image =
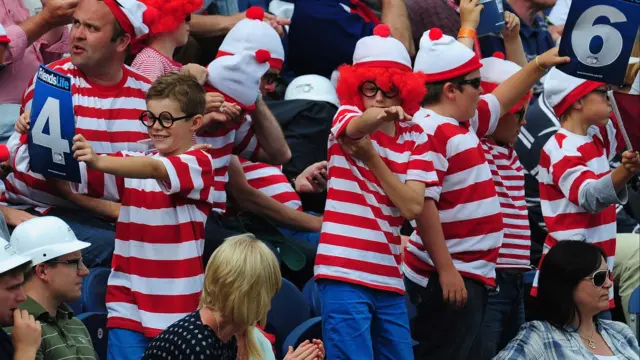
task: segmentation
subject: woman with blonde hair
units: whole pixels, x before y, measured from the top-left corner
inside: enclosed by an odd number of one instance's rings
[[[273,359],[272,350],[264,351],[266,338],[255,329],[255,323],[265,326],[272,297],[280,290],[282,279],[278,262],[272,251],[252,234],[245,234],[227,238],[208,261],[199,309],[171,325],[151,342],[144,355],[143,360],[170,359]],[[320,342],[315,341],[300,347],[294,352],[290,352],[285,359],[317,359],[323,357],[323,350]]]

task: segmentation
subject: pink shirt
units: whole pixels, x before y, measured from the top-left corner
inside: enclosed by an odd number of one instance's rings
[[[32,44],[28,46],[27,36],[19,25],[30,16],[29,10],[25,8],[20,0],[0,0],[0,22],[4,27],[11,42],[5,53],[4,63],[7,67],[0,72],[0,83],[2,87],[0,94],[0,104],[20,104],[24,91],[36,72],[39,65],[43,63],[47,64],[61,58],[69,49],[69,37],[67,27],[61,27],[46,34]]]

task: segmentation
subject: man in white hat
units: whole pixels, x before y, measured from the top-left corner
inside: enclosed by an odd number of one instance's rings
[[[30,266],[30,258],[18,254],[5,239],[0,237],[0,327],[13,326],[14,332],[10,335],[0,328],[0,359],[35,359],[37,350],[40,344],[41,331],[39,322],[27,312],[18,309],[19,304],[25,301],[25,295],[23,289],[24,273]]]
[[[78,240],[69,226],[59,218],[46,216],[25,221],[14,229],[10,242],[18,253],[31,259],[31,268],[25,275],[24,287],[27,298],[18,308],[27,312],[41,323],[42,341],[37,351],[37,359],[53,360],[72,358],[95,359],[95,353],[89,333],[81,321],[74,317],[71,308],[64,303],[74,301],[81,297],[82,279],[90,273],[82,261],[81,250],[91,245]]]

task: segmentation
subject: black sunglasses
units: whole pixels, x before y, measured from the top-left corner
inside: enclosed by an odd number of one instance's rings
[[[608,92],[610,89],[610,87],[605,88],[607,89],[594,89],[592,92],[600,94],[606,97]]]
[[[605,270],[599,270],[595,272],[590,276],[585,279],[590,279],[595,287],[601,287],[605,284],[607,277],[612,283],[614,279],[613,276],[613,272],[609,269]]]
[[[479,89],[481,85],[481,79],[480,77],[476,77],[478,78],[466,79],[462,80],[456,83],[461,87],[465,85],[469,85],[473,87],[475,89]]]
[[[85,264],[84,265],[83,260],[84,259],[80,258],[79,259],[67,260],[66,261],[60,260],[52,260],[45,262],[49,264],[55,263],[53,264],[59,264],[74,265],[76,268],[76,270],[84,269],[87,268]]]
[[[366,81],[360,85],[359,89],[360,93],[366,97],[375,97],[379,91],[382,93],[384,97],[389,98],[395,98],[399,93],[398,89],[394,86],[388,91],[385,91],[379,87],[378,87],[376,83],[372,81]]]
[[[176,120],[177,121],[187,119],[196,116],[196,114],[187,115],[180,117],[173,117],[171,113],[166,111],[162,112],[159,116],[155,116],[154,114],[149,111],[143,111],[139,118],[143,125],[149,128],[153,127],[158,120],[162,128],[170,128]]]

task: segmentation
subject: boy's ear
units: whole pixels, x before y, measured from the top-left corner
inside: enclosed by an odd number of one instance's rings
[[[204,120],[203,115],[199,114],[192,118],[190,127],[191,131],[195,133],[196,132],[202,127]]]

